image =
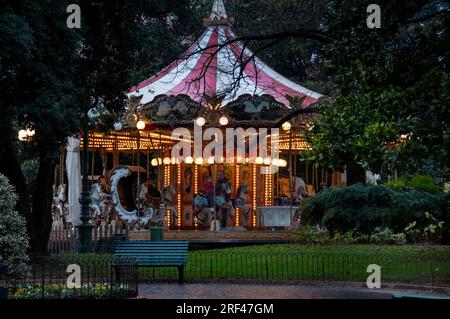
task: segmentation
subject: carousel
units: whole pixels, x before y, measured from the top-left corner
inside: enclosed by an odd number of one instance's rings
[[[140,228],[157,225],[176,230],[218,230],[224,228],[257,229],[290,227],[295,221],[295,212],[301,198],[312,195],[328,185],[341,184],[341,176],[303,160],[301,153],[310,148],[304,138],[309,132],[308,124],[317,113],[315,105],[323,96],[288,80],[260,60],[242,43],[232,41],[236,38],[222,0],[215,0],[210,17],[204,20],[205,32],[181,57],[159,73],[132,88],[128,94],[129,101],[126,113],[108,134],[93,130],[89,132],[90,167],[92,191],[91,217],[94,224],[112,224],[116,227]],[[67,223],[77,224],[79,216],[78,198],[80,193],[79,158],[80,140],[70,138],[54,184],[68,184]],[[224,133],[230,129],[245,131],[243,139],[246,149],[244,153],[221,154],[209,157],[195,151],[194,138],[196,126],[206,133],[209,128],[220,129]],[[252,135],[259,135],[262,129],[277,129],[275,145],[274,134],[268,134],[266,154],[250,154],[249,147]],[[181,141],[192,148],[192,153],[181,160],[173,157],[173,150]],[[191,133],[177,138],[173,134],[178,128]],[[55,205],[62,205],[58,201],[61,195],[58,187],[55,196]],[[274,169],[272,174],[263,173],[264,168],[268,170]],[[62,172],[66,164],[67,180]],[[208,147],[206,139],[201,147]]]

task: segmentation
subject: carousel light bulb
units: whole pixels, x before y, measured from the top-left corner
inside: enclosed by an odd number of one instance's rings
[[[136,125],[137,129],[141,130],[145,129],[146,125],[146,124],[143,120],[139,120]]]
[[[261,157],[256,157],[255,162],[257,165],[260,165],[264,163],[264,159]]]
[[[280,159],[279,162],[279,166],[282,167],[287,167],[287,161],[283,159]]]
[[[207,161],[209,165],[210,163],[210,165],[214,164],[215,159],[213,158],[215,157],[209,157]]]
[[[175,157],[172,157],[171,160],[171,164],[173,164],[174,165],[179,163],[179,159]]]
[[[269,157],[265,157],[263,161],[264,165],[270,165],[272,161],[273,160]]]
[[[203,163],[203,158],[201,157],[195,159],[195,164],[198,165],[202,165]]]
[[[18,133],[18,139],[21,141],[25,141],[27,138],[27,134],[26,130],[20,130]]]
[[[161,158],[156,159],[158,160],[158,165],[162,165],[163,163],[163,159]]]
[[[171,163],[171,158],[167,157],[166,156],[163,160],[163,164],[166,165],[170,165]]]
[[[278,158],[274,158],[273,160],[272,158],[272,165],[275,166],[279,166],[280,160]]]
[[[227,117],[226,116],[222,116],[219,120],[219,124],[223,126],[224,126],[228,125],[229,121]]]
[[[116,123],[114,123],[114,127],[115,131],[119,131],[122,130],[123,126],[122,123],[118,122]]]
[[[154,158],[153,160],[152,158],[151,165],[154,166],[158,166],[158,159]]]
[[[194,159],[190,156],[189,156],[185,158],[185,163],[188,164],[192,164],[194,161]]]
[[[290,122],[286,122],[282,124],[282,128],[284,131],[288,131],[292,129],[291,128],[292,126]]]
[[[196,124],[201,127],[205,125],[206,123],[206,119],[202,117],[198,117],[196,120]]]

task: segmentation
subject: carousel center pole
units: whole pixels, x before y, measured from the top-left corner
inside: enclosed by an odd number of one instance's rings
[[[88,122],[88,118],[87,113],[83,120],[83,144],[82,159],[83,157],[82,166],[82,190],[80,200],[81,208],[81,212],[80,216],[81,224],[77,226],[78,232],[79,243],[78,244],[78,251],[81,253],[86,253],[91,251],[92,245],[92,231],[93,225],[89,223],[90,219],[90,206],[91,200],[88,175],[89,175],[88,158],[88,137],[89,131]]]

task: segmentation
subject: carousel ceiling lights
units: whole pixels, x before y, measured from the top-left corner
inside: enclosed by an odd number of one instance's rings
[[[157,165],[158,167],[158,159],[155,158],[151,160],[151,165],[156,167]]]
[[[163,160],[163,164],[166,165],[170,165],[171,163],[171,158],[167,157],[166,156]]]
[[[201,127],[205,125],[206,123],[206,119],[202,117],[200,117],[196,119],[196,124]]]
[[[255,162],[257,165],[260,165],[264,163],[264,159],[261,157],[256,157]]]
[[[272,163],[272,159],[270,157],[266,157],[265,159],[264,157],[263,163],[266,165],[270,165]]]
[[[194,159],[190,156],[189,156],[185,158],[185,163],[188,164],[188,165],[193,163],[194,161]]]
[[[290,122],[286,122],[282,124],[282,128],[284,131],[288,131],[291,130],[292,126]]]
[[[202,159],[204,158],[200,157],[195,159],[195,164],[198,165],[202,165],[204,160]]]
[[[211,165],[214,164],[215,160],[214,157],[209,157],[207,161],[207,163]]]
[[[219,123],[220,125],[224,126],[228,125],[229,121],[229,120],[226,116],[222,116],[221,118],[220,116]]]
[[[146,124],[143,120],[139,120],[136,124],[136,128],[139,130],[144,130],[146,126]]]
[[[283,159],[279,159],[278,164],[278,166],[283,167],[287,167],[287,161]]]

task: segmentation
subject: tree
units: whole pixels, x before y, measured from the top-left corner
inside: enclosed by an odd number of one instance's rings
[[[0,58],[1,64],[0,85],[2,92],[0,99],[0,115],[3,120],[0,124],[0,171],[9,177],[19,193],[18,210],[26,218],[33,251],[46,251],[51,224],[51,206],[53,174],[60,144],[65,144],[67,136],[79,133],[81,122],[88,109],[101,100],[111,114],[118,114],[124,110],[127,89],[135,82],[141,54],[149,54],[143,50],[142,39],[150,37],[155,22],[166,18],[169,8],[184,8],[184,1],[174,1],[143,0],[131,3],[122,1],[79,1],[82,16],[81,29],[69,29],[65,23],[68,16],[66,9],[70,1],[43,1],[4,1],[0,20]],[[35,189],[28,189],[18,158],[17,129],[27,125],[34,129],[36,134],[32,142],[39,160]]]
[[[26,273],[28,269],[27,263],[28,259],[27,251],[29,247],[29,239],[26,232],[26,222],[24,217],[19,215],[15,208],[17,197],[13,186],[12,186],[4,175],[0,174],[0,261],[4,260],[8,265],[8,273],[12,275],[22,275]]]
[[[330,163],[338,169],[350,162],[355,162],[376,172],[392,172],[395,168],[404,173],[420,171],[430,159],[439,165],[442,172],[448,171],[450,125],[450,112],[448,106],[450,102],[450,76],[449,72],[450,34],[449,3],[445,1],[378,1],[382,9],[382,29],[370,29],[364,24],[366,1],[347,1],[343,2],[330,2],[327,21],[327,34],[333,41],[326,49],[323,57],[324,67],[334,85],[334,98],[322,104],[318,121],[315,125],[311,139],[314,149],[313,158],[323,163]]]

